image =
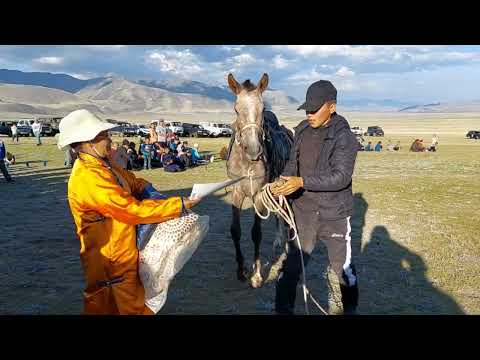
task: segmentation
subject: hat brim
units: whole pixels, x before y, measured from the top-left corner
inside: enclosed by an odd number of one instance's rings
[[[102,123],[102,124],[88,132],[82,133],[76,133],[69,135],[71,136],[66,136],[62,137],[62,133],[60,133],[59,139],[57,145],[60,150],[67,150],[72,143],[84,142],[93,140],[97,135],[103,131],[111,130],[118,127],[118,125],[109,123]]]
[[[303,110],[311,112],[309,111],[315,111],[321,108],[321,106],[317,106],[315,105],[309,104],[306,102],[302,104],[297,110]]]

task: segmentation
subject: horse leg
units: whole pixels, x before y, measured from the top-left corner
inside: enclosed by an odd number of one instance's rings
[[[245,197],[240,194],[234,189],[232,196],[232,222],[230,230],[232,238],[234,243],[236,255],[237,266],[237,278],[242,282],[246,281],[246,273],[244,267],[244,258],[241,251],[240,244],[241,235],[240,214],[244,198]]]
[[[262,238],[261,225],[261,219],[255,212],[254,219],[254,224],[251,230],[252,239],[254,244],[254,269],[253,274],[250,280],[252,288],[260,288],[263,284],[263,279],[261,273],[260,247]],[[259,205],[257,200],[256,206],[260,211]]]

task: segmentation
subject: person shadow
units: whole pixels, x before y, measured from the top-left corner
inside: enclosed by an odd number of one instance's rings
[[[386,227],[379,225],[375,226],[371,232],[369,241],[362,244],[363,235],[368,204],[362,193],[355,193],[354,198],[354,213],[352,219],[352,252],[357,271],[359,282],[359,312],[365,314],[464,314],[464,312],[454,299],[433,284],[427,277],[427,265],[421,256],[394,240]]]

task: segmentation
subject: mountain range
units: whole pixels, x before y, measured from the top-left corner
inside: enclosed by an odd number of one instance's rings
[[[0,69],[0,113],[4,116],[8,115],[17,116],[21,114],[32,115],[56,115],[61,116],[75,109],[86,108],[105,115],[128,114],[179,112],[189,113],[202,112],[208,113],[215,112],[232,112],[233,103],[235,97],[227,86],[215,86],[192,80],[177,79],[167,80],[128,79],[118,76],[109,76],[83,80],[67,74],[56,74],[45,72],[24,72],[16,70]],[[338,105],[342,110],[353,111],[449,112],[473,112],[480,111],[480,100],[460,103],[446,103],[416,104],[412,102],[387,99],[345,99],[339,98]],[[263,94],[264,100],[275,111],[288,111],[295,110],[301,102],[283,91],[269,88]]]

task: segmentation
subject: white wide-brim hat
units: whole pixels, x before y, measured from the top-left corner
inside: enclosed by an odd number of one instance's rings
[[[60,132],[57,144],[60,150],[65,150],[71,143],[83,142],[92,140],[101,132],[117,127],[116,125],[102,120],[88,110],[82,109],[71,112],[59,122],[59,130]]]

